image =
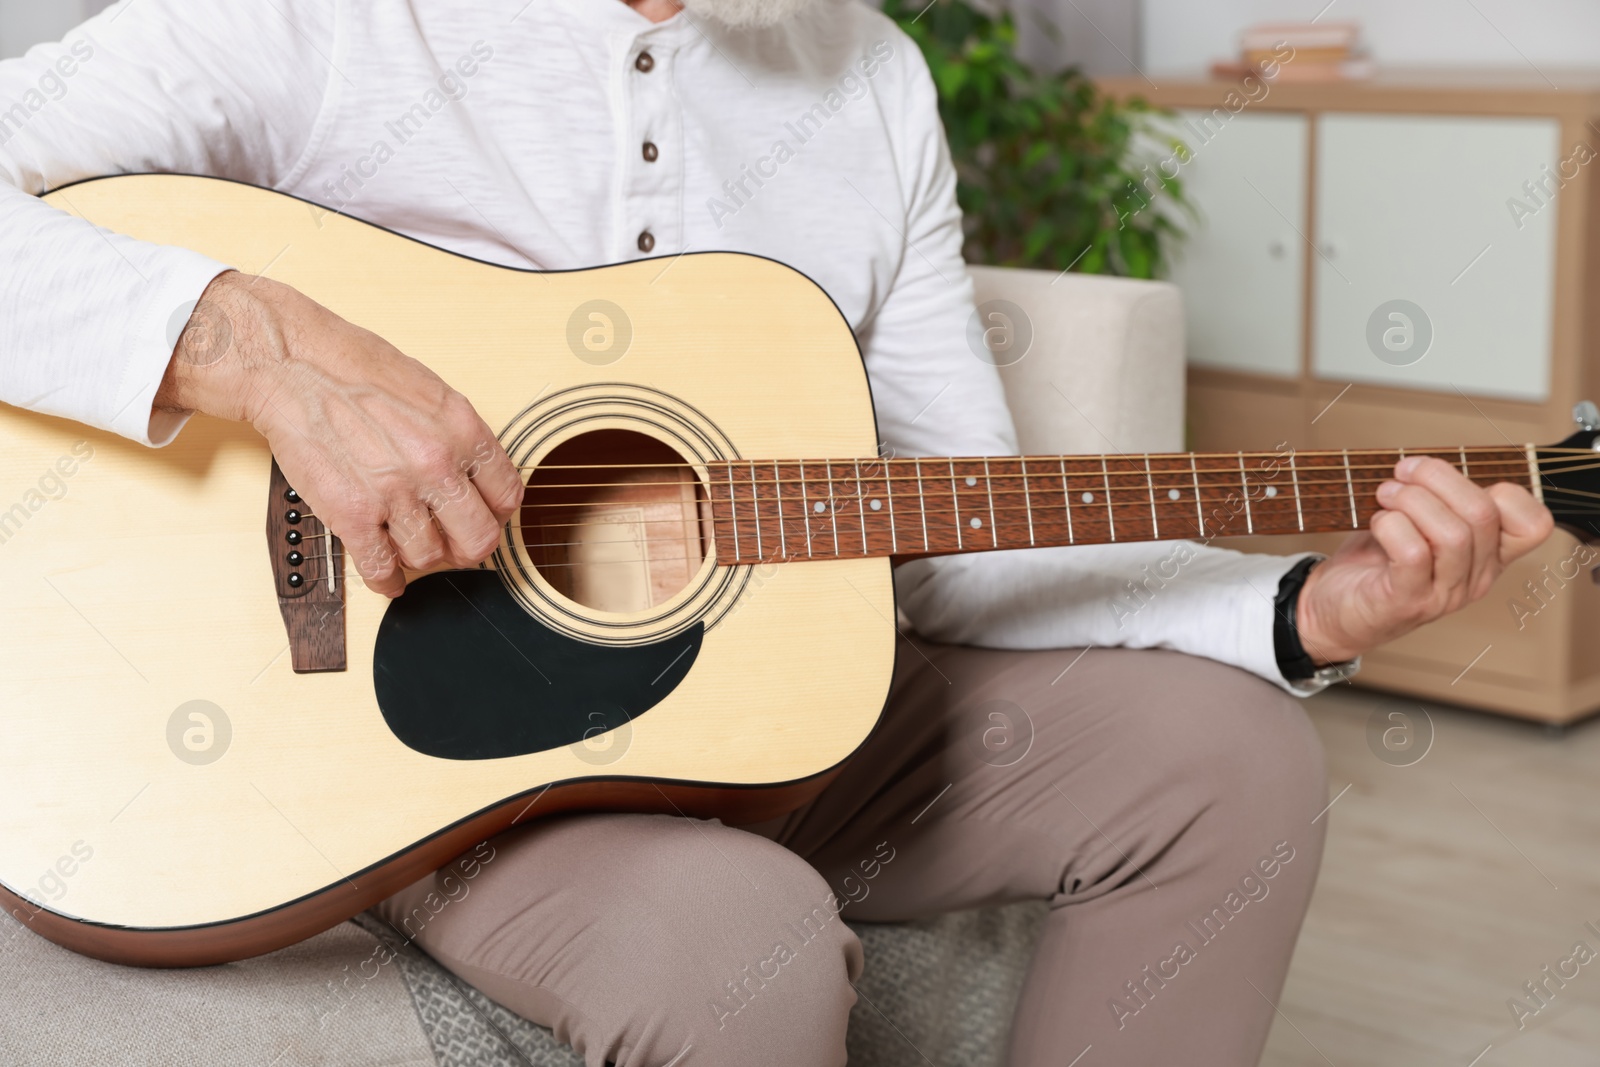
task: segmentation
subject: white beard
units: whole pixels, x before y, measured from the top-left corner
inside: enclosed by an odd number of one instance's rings
[[[819,0],[680,0],[683,6],[692,16],[710,19],[734,29],[757,29],[771,27],[790,20],[816,4]]]

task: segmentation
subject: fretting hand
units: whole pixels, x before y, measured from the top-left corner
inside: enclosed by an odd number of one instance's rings
[[[1481,488],[1445,461],[1430,457],[1406,457],[1395,466],[1394,477],[1378,487],[1377,498],[1382,508],[1372,519],[1367,530],[1351,535],[1334,555],[1311,570],[1299,598],[1296,622],[1305,650],[1320,664],[1343,662],[1483,597],[1508,564],[1540,545],[1554,529],[1551,513],[1524,488],[1508,483]]]

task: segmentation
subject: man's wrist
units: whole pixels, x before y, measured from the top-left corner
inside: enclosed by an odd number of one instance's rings
[[[199,412],[235,421],[253,421],[262,371],[282,360],[282,331],[275,326],[276,314],[272,301],[254,284],[260,281],[230,270],[215,278],[200,297],[179,337],[154,403],[157,409],[179,413]]]
[[[1350,647],[1330,630],[1322,613],[1322,596],[1321,583],[1325,577],[1321,566],[1326,557],[1315,556],[1304,572],[1298,593],[1289,607],[1294,635],[1315,669],[1351,662],[1361,655],[1361,649]]]

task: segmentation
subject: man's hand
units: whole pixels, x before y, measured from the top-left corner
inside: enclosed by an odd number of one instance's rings
[[[500,529],[522,502],[523,481],[493,432],[464,397],[427,368],[371,333],[354,326],[288,286],[231,272],[211,282],[181,337],[155,403],[163,410],[194,411],[251,423],[268,441],[285,475],[317,517],[343,541],[366,585],[391,598],[404,591],[402,567],[415,570],[474,566],[489,556],[499,541]]]
[[[1396,465],[1394,477],[1377,488],[1380,509],[1366,530],[1351,536],[1333,556],[1310,571],[1298,602],[1296,623],[1306,650],[1318,664],[1341,663],[1481,598],[1508,564],[1540,545],[1554,529],[1552,515],[1525,489],[1505,482],[1484,490],[1447,463],[1432,457],[1406,457]]]

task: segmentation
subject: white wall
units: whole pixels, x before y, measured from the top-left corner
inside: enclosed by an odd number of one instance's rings
[[[1053,69],[1070,64],[1078,66],[1090,74],[1131,74],[1140,61],[1139,0],[1008,0],[1008,5],[1014,11],[1018,29],[1019,51],[1023,58],[1038,67]]]
[[[1198,0],[1143,0],[1142,63],[1147,72],[1196,72],[1214,59],[1236,55],[1238,31],[1249,24],[1266,21],[1306,21],[1326,7],[1322,21],[1351,20],[1360,22],[1375,61],[1392,66],[1489,66],[1554,71],[1564,67],[1600,67],[1600,3],[1589,0],[1333,0]]]
[[[59,39],[71,28],[109,5],[110,0],[0,0],[0,58],[8,58],[20,54],[33,44],[43,41]]]

